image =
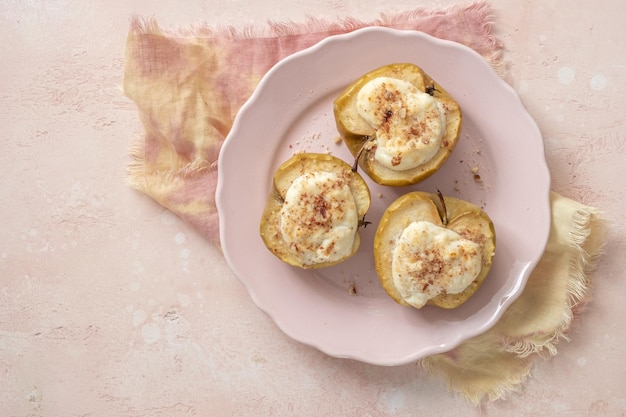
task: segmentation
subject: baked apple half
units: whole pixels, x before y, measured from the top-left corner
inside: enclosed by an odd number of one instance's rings
[[[334,265],[347,259],[355,254],[360,244],[359,229],[370,206],[370,191],[361,175],[352,171],[350,164],[329,154],[301,153],[293,156],[279,167],[273,176],[273,187],[267,201],[260,224],[260,234],[266,246],[273,254],[286,263],[305,269],[320,268]]]
[[[461,128],[462,116],[460,106],[440,85],[416,65],[408,63],[398,63],[384,66],[368,72],[348,86],[334,102],[334,116],[339,135],[355,158],[354,170],[358,166],[379,185],[402,186],[414,184],[430,176],[442,166],[456,146]]]
[[[384,213],[377,228],[374,240],[375,267],[382,285],[386,292],[399,304],[420,308],[428,304],[448,309],[458,307],[470,298],[483,283],[491,267],[496,243],[494,226],[486,212],[472,203],[459,199],[431,193],[415,191],[403,195],[393,202]]]

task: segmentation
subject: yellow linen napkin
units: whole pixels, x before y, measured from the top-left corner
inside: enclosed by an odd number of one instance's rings
[[[465,6],[438,10],[418,9],[392,15],[383,15],[377,21],[365,22],[349,19],[339,22],[327,22],[311,19],[303,25],[270,23],[266,29],[249,28],[240,33],[231,28],[219,30],[199,27],[185,31],[168,32],[158,27],[155,21],[133,20],[127,39],[124,85],[124,93],[136,103],[146,134],[136,142],[132,151],[133,161],[129,170],[129,183],[181,217],[213,242],[219,245],[218,216],[215,205],[216,165],[220,147],[231,127],[236,114],[267,70],[285,56],[314,44],[328,36],[374,25],[421,31],[442,38],[462,43],[477,51],[497,69],[501,67],[501,43],[492,35],[487,4],[480,2]],[[594,209],[552,193],[553,226],[547,250],[522,295],[492,330],[465,343],[450,352],[433,356],[420,361],[424,368],[448,381],[450,387],[472,402],[480,402],[483,398],[498,399],[524,381],[535,359],[556,354],[556,343],[565,336],[577,309],[586,298],[588,283],[588,269],[600,252],[603,240],[603,226]]]
[[[430,372],[443,378],[451,389],[458,392],[468,400],[478,404],[485,396],[491,400],[503,398],[508,392],[517,388],[529,374],[532,366],[537,359],[556,355],[558,342],[565,338],[575,316],[588,301],[589,275],[601,254],[607,231],[604,222],[596,209],[581,204],[553,192],[551,196],[552,222],[548,245],[539,263],[531,275],[522,295],[517,299],[493,328],[485,333],[469,340],[451,351],[423,359],[420,364]]]

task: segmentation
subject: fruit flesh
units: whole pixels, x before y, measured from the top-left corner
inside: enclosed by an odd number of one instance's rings
[[[411,223],[418,220],[427,221],[454,231],[463,237],[479,244],[481,249],[482,268],[477,276],[464,290],[457,294],[442,293],[429,300],[427,304],[435,305],[444,308],[455,308],[467,301],[478,289],[482,284],[487,276],[492,264],[492,260],[495,250],[495,233],[493,224],[487,214],[481,209],[466,201],[450,197],[445,197],[445,205],[448,223],[444,224],[442,213],[443,208],[437,195],[429,193],[416,191],[404,195],[392,203],[384,213],[378,226],[374,241],[374,254],[376,270],[382,285],[386,292],[398,303],[404,305],[409,305],[394,283],[392,273],[393,251],[403,230]]]
[[[407,63],[399,63],[381,67],[367,73],[348,86],[334,102],[334,114],[337,129],[342,139],[352,154],[358,161],[359,167],[376,182],[382,185],[395,186],[403,186],[416,183],[428,177],[438,170],[448,158],[452,152],[458,140],[462,121],[461,109],[454,99],[434,80],[415,65]],[[380,77],[388,77],[408,81],[420,91],[433,95],[441,105],[445,114],[445,127],[440,148],[430,160],[414,168],[398,171],[388,168],[375,160],[375,145],[373,141],[376,137],[376,130],[359,115],[357,108],[357,96],[362,87],[371,81]]]

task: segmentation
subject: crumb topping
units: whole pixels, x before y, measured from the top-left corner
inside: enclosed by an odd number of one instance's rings
[[[333,172],[309,172],[297,177],[287,191],[281,212],[281,219],[280,228],[283,238],[294,255],[305,265],[309,265],[337,260],[349,255],[352,250],[358,227],[358,217],[356,204],[346,177],[347,173],[338,174]]]
[[[396,170],[404,170],[413,168],[423,164],[435,156],[440,147],[445,131],[445,108],[437,99],[426,93],[419,90],[409,82],[387,77],[379,77],[369,82],[362,87],[357,96],[357,108],[361,117],[376,130],[376,148],[375,159],[388,168]]]
[[[405,228],[394,249],[392,263],[392,274],[394,284],[405,300],[416,307],[422,307],[429,300],[440,294],[458,293],[464,290],[478,275],[482,267],[482,258],[479,244],[462,236],[455,232],[425,221],[418,221],[410,224]]]

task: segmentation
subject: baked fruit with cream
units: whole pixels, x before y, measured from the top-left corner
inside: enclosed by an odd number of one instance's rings
[[[420,308],[427,304],[449,309],[460,306],[474,294],[485,280],[491,267],[496,245],[495,230],[491,220],[485,211],[469,202],[451,197],[419,191],[415,191],[403,195],[393,202],[384,213],[378,225],[374,240],[375,267],[383,288],[399,304]]]
[[[355,158],[354,170],[358,166],[377,183],[390,186],[403,186],[416,183],[430,176],[442,166],[456,146],[461,128],[462,116],[460,106],[442,87],[419,67],[409,63],[397,63],[374,69],[350,84],[334,102],[334,117],[339,134]]]
[[[328,154],[302,153],[293,156],[279,167],[273,176],[273,186],[265,207],[260,224],[260,234],[267,248],[277,257],[288,264],[307,269],[326,267],[342,262],[355,254],[360,244],[359,229],[369,208],[371,199],[369,189],[360,174],[353,172],[350,165],[341,159]]]

